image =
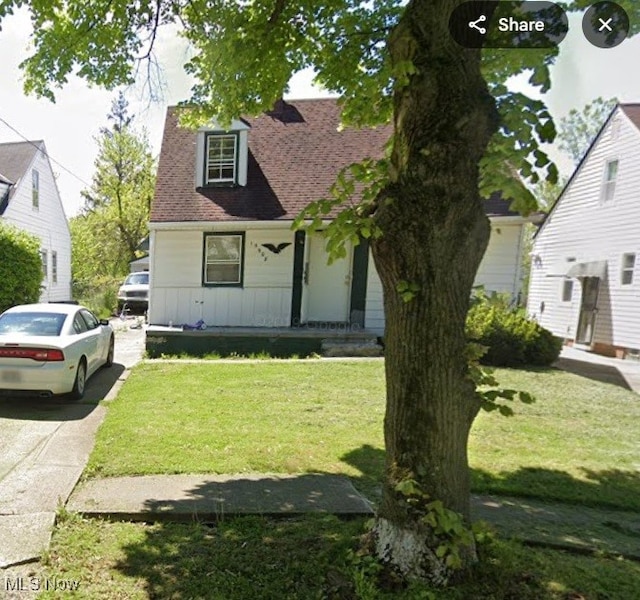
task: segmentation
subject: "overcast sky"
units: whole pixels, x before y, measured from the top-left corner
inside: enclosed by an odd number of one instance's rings
[[[82,81],[72,78],[65,88],[56,92],[57,103],[23,96],[22,78],[18,65],[28,54],[30,23],[27,14],[23,11],[3,21],[0,33],[0,142],[21,141],[23,136],[31,140],[43,139],[53,161],[52,166],[58,177],[59,190],[68,216],[75,214],[81,204],[80,191],[90,184],[97,150],[95,139],[101,127],[107,124],[106,117],[115,94],[90,87]],[[562,45],[559,58],[552,71],[552,90],[544,97],[555,119],[565,116],[571,108],[580,108],[598,96],[617,97],[624,102],[640,102],[640,78],[636,60],[640,53],[640,34],[613,49],[599,49],[591,45],[583,36],[580,16],[571,16],[570,31]],[[166,106],[189,97],[190,82],[181,69],[187,55],[184,43],[173,33],[166,31],[160,37],[157,47],[159,61],[164,67],[166,84],[161,102],[150,103],[139,89],[126,90],[131,113],[136,114],[138,125],[146,127],[155,154],[159,153]],[[309,98],[324,94],[312,86],[310,73],[303,73],[291,82],[291,98]],[[569,175],[570,165],[556,152],[552,152],[562,170]]]

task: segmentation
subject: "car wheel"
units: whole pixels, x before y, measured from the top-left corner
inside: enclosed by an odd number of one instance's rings
[[[84,358],[82,358],[77,368],[76,376],[73,388],[71,392],[71,397],[76,400],[80,400],[84,397],[86,382],[86,377],[87,371],[86,362]]]
[[[114,362],[114,336],[112,335],[109,342],[109,347],[105,364],[103,365],[108,368],[112,366]]]

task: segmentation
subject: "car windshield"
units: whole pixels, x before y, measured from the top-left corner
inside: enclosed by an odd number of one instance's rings
[[[140,285],[149,284],[149,272],[139,272],[137,273],[133,273],[127,276],[126,281],[125,279],[124,285]]]
[[[59,336],[66,318],[65,314],[58,313],[38,312],[16,312],[14,313],[6,313],[0,316],[0,335],[19,334],[31,336]]]

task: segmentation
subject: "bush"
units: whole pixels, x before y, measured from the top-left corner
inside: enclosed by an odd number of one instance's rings
[[[75,280],[73,283],[73,294],[82,304],[90,309],[101,318],[108,318],[116,313],[117,303],[117,291],[123,280],[124,276],[111,277],[107,276],[94,277],[91,281],[83,280]]]
[[[528,319],[522,311],[510,308],[507,302],[501,297],[490,298],[482,294],[474,298],[467,317],[467,334],[470,339],[486,347],[487,351],[480,360],[483,365],[512,367],[524,365],[547,366],[551,364],[559,357],[562,341],[536,322]]]
[[[16,305],[37,302],[41,294],[41,286],[43,278],[42,262],[40,255],[40,242],[38,238],[26,232],[5,224],[0,224],[0,312]]]

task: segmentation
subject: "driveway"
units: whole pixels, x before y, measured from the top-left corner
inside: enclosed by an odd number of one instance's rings
[[[84,399],[78,403],[65,398],[41,399],[0,399],[0,541],[0,569],[19,563],[37,559],[47,545],[60,498],[65,501],[83,470],[93,445],[94,435],[104,416],[105,408],[99,404],[123,378],[124,373],[141,359],[144,349],[144,331],[135,317],[124,321],[113,319],[116,338],[114,365],[108,369],[102,369],[89,380]],[[3,582],[1,573],[7,573],[0,570],[0,586]]]

